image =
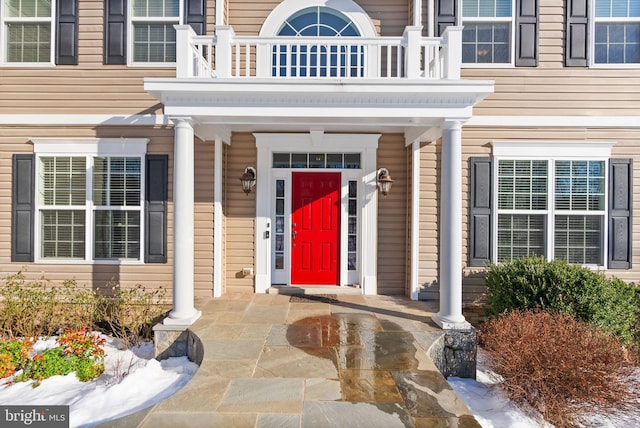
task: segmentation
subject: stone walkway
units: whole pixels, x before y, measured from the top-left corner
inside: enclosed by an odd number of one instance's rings
[[[351,295],[297,297],[277,294],[230,296],[210,301],[202,309],[203,316],[191,328],[204,346],[204,357],[200,368],[192,380],[177,394],[149,409],[102,426],[115,428],[128,427],[162,428],[191,427],[297,427],[365,427],[369,428],[416,427],[480,427],[427,356],[426,349],[441,333],[430,319],[433,308],[427,303],[392,297]]]

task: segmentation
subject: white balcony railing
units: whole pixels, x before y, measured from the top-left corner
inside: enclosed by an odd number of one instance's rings
[[[177,78],[198,77],[203,78],[331,78],[354,79],[362,78],[411,79],[460,79],[462,27],[448,27],[442,37],[421,37],[421,27],[407,27],[403,37],[268,37],[236,36],[231,26],[216,26],[216,36],[197,36],[188,24],[177,26]]]

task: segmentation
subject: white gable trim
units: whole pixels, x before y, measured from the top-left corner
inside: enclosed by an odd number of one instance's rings
[[[375,37],[377,36],[374,24],[364,10],[352,0],[285,0],[272,11],[263,24],[259,34],[260,37],[267,37],[276,36],[278,31],[286,19],[298,11],[306,8],[319,6],[334,9],[341,12],[351,19],[356,26],[363,37]]]

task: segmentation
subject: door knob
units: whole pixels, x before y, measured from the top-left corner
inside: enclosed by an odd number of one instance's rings
[[[297,233],[294,229],[291,233],[292,238],[294,238],[295,239],[297,235]]]

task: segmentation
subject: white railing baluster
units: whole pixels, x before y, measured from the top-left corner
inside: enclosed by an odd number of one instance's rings
[[[292,55],[291,48],[291,44],[286,44],[285,47],[285,62],[286,70],[285,68],[286,77],[291,77],[291,59]]]
[[[459,79],[461,58],[461,27],[450,27],[442,38],[430,37],[421,37],[417,31],[407,30],[405,37],[342,37],[338,38],[324,37],[303,38],[299,37],[270,37],[236,36],[231,27],[218,25],[216,36],[200,36],[190,32],[188,26],[177,26],[179,36],[177,44],[179,59],[175,74],[180,77],[215,77],[219,78],[282,77],[330,78],[334,77],[355,78],[378,77],[389,79],[407,78],[418,79]]]
[[[244,48],[245,46],[245,59],[244,63],[245,63],[244,69],[245,67],[245,74],[243,74],[247,77],[251,77],[251,61],[250,63],[251,57],[251,46],[249,43],[245,43]]]
[[[301,73],[300,74],[301,60],[301,46],[298,42],[295,46],[296,52],[295,71],[295,75],[296,77],[300,77]]]

